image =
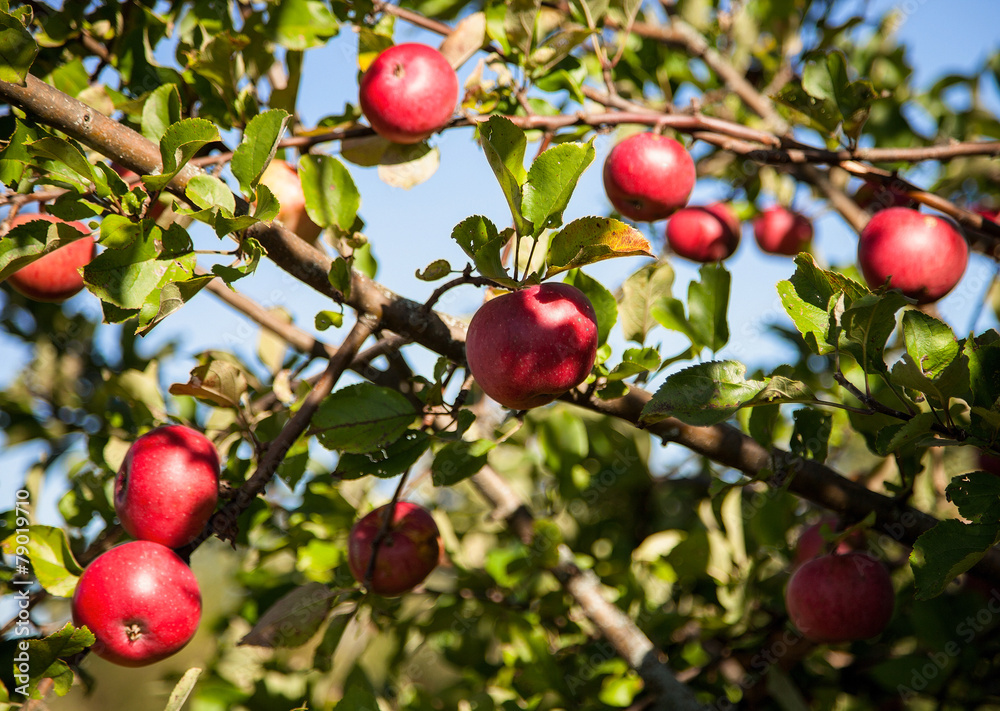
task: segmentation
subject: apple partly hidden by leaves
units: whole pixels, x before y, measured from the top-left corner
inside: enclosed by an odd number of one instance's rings
[[[619,213],[634,221],[653,221],[666,218],[686,205],[696,181],[696,172],[693,160],[683,145],[674,139],[655,133],[647,132],[630,136],[613,147],[606,159],[603,170],[603,180],[607,196]]]
[[[441,53],[429,46],[417,43],[403,43],[386,49],[377,56],[361,78],[359,88],[359,102],[362,111],[376,133],[390,141],[403,144],[419,143],[446,125],[454,113],[458,99],[459,85],[456,73]]]
[[[117,515],[126,531],[137,539],[153,541],[171,548],[182,547],[197,537],[212,514],[217,503],[220,463],[218,454],[212,442],[199,432],[183,425],[167,425],[153,429],[136,439],[129,448],[116,478],[114,503]]]
[[[769,254],[793,256],[807,249],[813,237],[813,227],[811,221],[803,215],[782,206],[772,206],[764,211],[753,220],[754,237],[761,250]]]
[[[60,247],[28,264],[9,276],[6,281],[14,289],[25,296],[36,301],[60,303],[80,292],[85,287],[81,271],[96,255],[96,243],[87,226],[81,222],[74,221],[67,223],[86,236]],[[9,229],[32,221],[41,220],[53,223],[65,223],[62,219],[46,214],[17,214],[9,223]]]
[[[201,613],[201,597],[197,581],[189,566],[174,552],[161,544],[148,541],[133,541],[115,547],[96,558],[84,571],[78,582],[72,601],[73,622],[77,627],[86,625],[97,639],[91,650],[106,660],[126,667],[138,667],[159,661],[175,653],[187,644],[196,632]]]
[[[918,209],[921,203],[909,197],[905,192],[882,183],[866,182],[857,190],[854,196],[855,202],[863,209],[872,214],[891,207],[905,207],[913,209]]]
[[[716,203],[706,206],[695,206],[683,208],[672,215],[666,226],[666,239],[671,250],[679,256],[696,262],[707,263],[724,260],[734,253],[740,241],[740,223],[732,209],[725,203]]]
[[[787,611],[792,622],[807,639],[817,643],[835,643],[867,639],[880,634],[888,625],[894,609],[894,592],[889,572],[884,564],[867,553],[855,552],[822,555],[804,563],[793,574],[786,589],[785,598]]]
[[[349,533],[348,544],[348,565],[355,579],[366,585],[370,591],[383,596],[396,596],[411,590],[424,580],[437,565],[441,554],[441,546],[439,530],[430,513],[419,505],[409,502],[398,502],[395,506],[392,519],[378,547],[371,579],[367,579],[376,540],[392,505],[385,505],[374,510],[356,522]]]
[[[466,340],[466,353],[469,370],[485,393],[502,405],[515,410],[524,410],[546,404],[583,382],[589,375],[596,359],[598,334],[595,310],[583,292],[570,284],[547,282],[495,297],[480,307],[469,324]]]
[[[858,247],[858,263],[869,287],[875,289],[883,285],[889,279],[889,285],[921,304],[931,303],[943,297],[957,285],[965,271],[969,257],[969,246],[956,225],[948,220],[904,207],[891,207],[876,213],[861,232]]]
[[[281,204],[275,220],[307,242],[314,245],[322,230],[309,216],[306,211],[304,195],[300,178],[297,169],[284,160],[276,159],[271,161],[261,175],[260,182],[268,188]]]

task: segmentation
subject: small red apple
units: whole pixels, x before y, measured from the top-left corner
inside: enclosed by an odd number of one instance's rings
[[[791,620],[807,639],[819,643],[832,643],[867,639],[881,633],[888,624],[894,610],[894,592],[888,570],[882,562],[863,552],[823,555],[806,562],[793,573],[786,589],[785,598],[787,610]]]
[[[819,521],[803,529],[797,542],[792,566],[794,570],[804,563],[815,558],[829,550],[829,543],[824,539],[823,532],[824,525],[830,534],[838,531],[838,521],[836,517],[826,516]],[[836,547],[835,552],[842,554],[863,548],[865,544],[864,534],[860,531],[856,531],[840,541]]]
[[[58,303],[66,300],[84,289],[84,281],[80,270],[94,258],[96,251],[96,242],[90,234],[90,229],[82,222],[75,221],[67,223],[86,236],[60,247],[28,264],[6,278],[9,285],[24,296],[37,301]],[[65,221],[47,214],[23,213],[15,216],[9,223],[9,229],[32,221],[41,220],[53,223],[64,223]]]
[[[398,502],[395,507],[391,523],[378,548],[373,572],[370,581],[366,579],[376,539],[391,505],[380,506],[356,522],[350,532],[348,540],[348,562],[351,572],[358,582],[369,585],[371,592],[386,596],[399,595],[412,589],[426,578],[437,565],[441,554],[439,530],[430,513],[421,506],[408,502]]]
[[[360,80],[359,97],[361,110],[376,133],[390,141],[405,144],[418,143],[446,125],[454,113],[458,97],[459,87],[457,75],[443,55],[431,46],[415,43],[404,43],[386,49],[377,56]]]
[[[183,546],[197,537],[212,514],[217,503],[220,462],[214,444],[199,432],[183,425],[168,425],[156,428],[139,437],[129,448],[116,478],[115,509],[124,529],[137,539],[153,541],[171,548]]]
[[[110,164],[111,168],[124,180],[130,183],[130,187],[140,186],[145,193],[146,189],[142,182],[137,180],[138,174],[131,170],[124,167],[117,163],[112,161]],[[145,215],[154,221],[158,220],[164,211],[167,205],[163,198],[158,198],[156,202],[148,206],[148,211]]]
[[[314,244],[323,229],[311,219],[306,211],[304,194],[297,169],[284,160],[272,160],[262,174],[260,180],[276,197],[280,205],[276,220],[308,243]]]
[[[762,251],[771,254],[793,256],[806,249],[813,236],[813,225],[806,217],[783,206],[773,206],[763,211],[753,222],[754,236]]]
[[[858,189],[854,196],[855,202],[863,209],[872,214],[890,207],[905,207],[913,209],[919,208],[920,203],[910,197],[900,189],[878,182],[866,182]]]
[[[466,354],[470,372],[484,392],[502,405],[515,410],[530,409],[547,403],[583,382],[588,376],[596,359],[597,341],[596,314],[588,298],[576,287],[563,283],[546,282],[496,297],[485,303],[472,318],[467,331]]]
[[[737,216],[726,203],[715,203],[704,207],[689,207],[679,210],[671,216],[666,228],[666,240],[673,252],[682,257],[698,262],[706,263],[724,260],[734,253],[740,241],[740,226]]]
[[[117,546],[96,558],[84,571],[77,584],[71,605],[74,626],[87,626],[97,639],[91,650],[106,660],[126,667],[138,667],[159,661],[175,653],[187,644],[196,632],[201,612],[201,597],[197,581],[189,566],[169,548],[150,541],[134,541]]]
[[[603,170],[603,180],[607,196],[619,213],[630,219],[638,221],[653,221],[666,218],[686,205],[696,181],[696,172],[693,160],[682,144],[671,138],[651,132],[632,135],[614,146],[607,156]]]
[[[876,213],[861,232],[858,247],[858,263],[869,287],[875,289],[890,279],[889,285],[922,304],[934,302],[950,292],[960,280],[968,263],[969,251],[967,242],[954,224],[940,217],[924,214],[912,209],[903,207],[891,207]]]

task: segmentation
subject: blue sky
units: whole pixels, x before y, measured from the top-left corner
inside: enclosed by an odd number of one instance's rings
[[[429,181],[408,191],[384,185],[373,170],[349,166],[362,195],[361,213],[380,268],[378,279],[397,292],[421,301],[437,286],[417,280],[413,274],[435,258],[448,258],[453,267],[461,268],[467,259],[448,236],[455,224],[471,214],[484,214],[501,226],[511,221],[503,196],[480,150],[471,139],[472,129],[457,129],[432,139],[441,152],[441,167]],[[979,66],[985,56],[1000,44],[1000,3],[995,0],[905,0],[898,2],[877,1],[868,3],[871,16],[893,6],[902,13],[899,30],[920,87],[951,71],[967,72]],[[789,354],[763,331],[766,324],[784,319],[773,285],[793,272],[790,259],[761,255],[745,225],[742,246],[727,264],[734,278],[730,317],[733,344],[718,355],[743,360],[753,367],[774,368]],[[152,346],[171,339],[179,343],[180,356],[163,365],[164,385],[186,378],[194,354],[210,348],[232,348],[253,362],[258,330],[205,292],[192,304],[166,320],[148,338]],[[303,122],[309,126],[324,115],[340,114],[346,102],[356,102],[356,36],[347,29],[326,47],[308,52],[300,105]],[[310,328],[315,311],[332,307],[326,299],[265,263],[258,274],[237,286],[267,306],[282,306],[295,314],[297,322]],[[969,328],[970,305],[979,301],[996,267],[990,261],[975,257],[960,287],[940,304],[943,316],[962,334]],[[590,214],[605,214],[610,208],[601,184],[600,167],[615,139],[611,133],[596,139],[597,158],[582,179],[565,215],[567,220]],[[825,211],[816,215],[817,251],[824,261],[836,263],[852,262],[857,239],[837,217]],[[8,499],[37,454],[30,448],[19,448],[3,456],[7,475],[0,480],[0,495]],[[643,262],[632,257],[596,265],[585,270],[612,288]],[[481,301],[481,291],[467,286],[448,294],[438,307],[456,315],[470,315]],[[57,477],[46,483],[36,522],[49,522],[66,482]],[[675,295],[684,298],[686,283],[697,273],[697,266],[676,259]],[[719,186],[705,181],[698,186],[690,202],[697,204],[724,196]],[[412,40],[436,44],[439,39],[398,22],[397,41]],[[67,305],[99,318],[100,309],[95,297],[83,293]],[[653,338],[662,340],[664,355],[681,351],[687,344],[682,338],[661,331]],[[991,107],[1000,113],[1000,98],[992,77],[984,76],[981,88]],[[434,358],[420,347],[406,351],[419,370],[426,372]],[[23,362],[25,354],[0,341],[0,354],[10,363]],[[108,348],[115,343],[114,328],[104,327],[101,342]],[[993,324],[987,313],[977,325],[980,330]],[[656,223],[657,239],[662,240],[663,223]],[[846,13],[861,4],[844,2]],[[325,337],[337,341],[339,333],[328,332]],[[471,68],[467,65],[460,74],[463,80]],[[820,206],[805,205],[814,215]]]

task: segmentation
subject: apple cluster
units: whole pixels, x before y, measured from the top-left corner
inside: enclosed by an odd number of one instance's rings
[[[215,446],[201,433],[183,425],[166,425],[154,429],[136,439],[128,450],[115,481],[115,510],[124,529],[137,540],[117,546],[97,557],[82,573],[72,600],[72,613],[75,626],[86,625],[97,638],[92,650],[106,660],[125,666],[141,666],[157,662],[179,651],[193,637],[201,616],[201,597],[197,581],[189,566],[173,550],[194,541],[216,508],[220,463]]]
[[[830,546],[824,538],[824,529],[830,532],[836,530],[836,518],[825,517],[821,521],[806,528],[799,538],[792,565],[793,572],[785,591],[786,608],[792,622],[805,638],[820,644],[845,642],[869,639],[883,632],[891,619],[895,604],[895,595],[888,569],[884,564],[863,549],[865,542],[863,533],[856,531],[839,540],[833,552],[826,552]]]

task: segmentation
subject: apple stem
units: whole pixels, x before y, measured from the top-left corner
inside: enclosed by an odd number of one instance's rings
[[[372,543],[372,553],[364,577],[364,586],[370,590],[372,586],[372,581],[380,548],[392,527],[396,508],[410,471],[408,468],[401,476],[390,502],[382,519],[380,527]]]

